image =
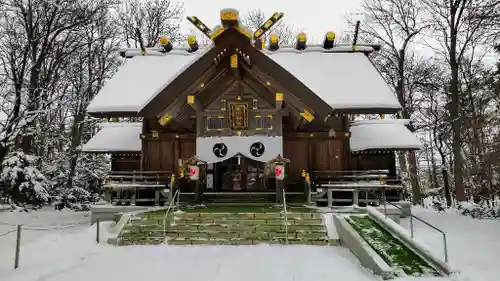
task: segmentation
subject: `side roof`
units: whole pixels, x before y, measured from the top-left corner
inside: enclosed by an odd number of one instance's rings
[[[80,149],[84,152],[103,153],[120,152],[141,152],[141,142],[140,135],[142,131],[142,123],[105,123],[100,125],[101,129]]]
[[[376,150],[417,150],[422,148],[422,144],[416,135],[409,130],[406,126],[410,120],[404,119],[399,119],[395,120],[387,119],[378,120],[368,120],[356,121],[351,125],[350,130],[351,133],[350,144],[351,151]]]

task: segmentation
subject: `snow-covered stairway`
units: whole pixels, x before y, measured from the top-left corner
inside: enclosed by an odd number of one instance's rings
[[[167,240],[169,244],[179,245],[192,244],[210,244],[243,245],[267,243],[278,244],[297,244],[320,245],[328,245],[329,243],[325,227],[322,220],[322,214],[313,212],[297,212],[287,213],[288,227],[285,227],[284,218],[283,214],[279,212],[265,212],[255,213],[251,212],[235,213],[188,212],[186,213],[175,214],[173,223],[169,228],[167,235]]]
[[[285,227],[285,221],[283,213],[280,209],[269,206],[250,206],[214,207],[198,209],[185,209],[169,215],[166,237],[164,237],[163,221],[165,210],[141,213],[131,217],[123,228],[117,239],[117,245],[160,244],[166,240],[169,244],[178,245],[207,244],[243,245],[264,243],[269,244],[287,244],[324,245],[339,245],[339,238],[328,238],[327,229],[321,213],[311,209],[300,207],[293,207],[287,213],[287,227]]]

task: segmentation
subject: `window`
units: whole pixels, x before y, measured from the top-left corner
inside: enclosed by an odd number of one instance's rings
[[[253,119],[253,127],[257,130],[268,129],[272,129],[272,115],[265,116],[257,115]]]
[[[207,130],[224,130],[229,128],[229,120],[227,117],[221,116],[215,116],[213,117],[208,117],[206,118]]]

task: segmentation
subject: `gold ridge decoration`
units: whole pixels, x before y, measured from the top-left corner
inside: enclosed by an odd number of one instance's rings
[[[274,51],[279,49],[279,38],[277,34],[275,33],[274,33],[270,35],[269,40],[269,50]]]
[[[284,99],[284,94],[281,92],[280,92],[276,93],[275,101],[276,100],[278,102],[282,102]]]
[[[311,122],[313,121],[315,117],[313,117],[315,116],[306,109],[304,109],[304,110],[301,114],[300,112],[300,116],[302,116],[306,121]]]
[[[189,51],[192,52],[194,52],[198,50],[199,46],[197,42],[197,39],[195,35],[189,35],[187,38],[187,42],[190,49]]]
[[[223,33],[225,30],[225,28],[221,26],[217,26],[213,32],[211,33],[210,34],[210,39],[213,40]]]
[[[195,103],[195,96],[193,95],[188,95],[187,98],[187,103],[191,105]]]
[[[230,61],[230,67],[234,69],[238,68],[238,56],[237,54],[233,54],[232,56],[231,54]]]
[[[237,26],[234,26],[235,31],[236,30],[247,37],[248,38],[250,39],[252,36],[252,34],[245,28],[240,25],[235,25]]]
[[[238,21],[239,17],[239,14],[237,10],[231,9],[222,9],[220,13],[220,17],[221,21]]]
[[[158,121],[159,122],[161,126],[165,126],[166,124],[170,122],[173,117],[172,117],[168,112],[164,114]]]
[[[259,29],[254,32],[253,37],[256,40],[263,36],[266,32],[282,18],[283,18],[284,14],[285,13],[281,13],[275,12],[264,24],[259,27]]]
[[[297,36],[296,43],[296,49],[298,50],[302,50],[306,49],[307,45],[307,36],[304,32],[300,32]]]
[[[159,42],[162,48],[162,52],[170,52],[172,50],[173,46],[168,38],[169,37],[163,36],[161,38],[160,36]]]
[[[336,36],[334,32],[330,31],[326,33],[325,36],[323,43],[323,47],[326,49],[332,49],[334,46]]]
[[[188,16],[187,19],[199,30],[205,35],[209,38],[211,37],[210,33],[210,29],[200,20],[195,16]]]

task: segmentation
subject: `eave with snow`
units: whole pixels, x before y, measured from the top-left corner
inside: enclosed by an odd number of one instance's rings
[[[403,121],[378,120],[349,123],[349,116],[364,114],[395,114],[402,108],[394,94],[370,59],[369,54],[379,48],[375,45],[355,45],[335,44],[332,33],[328,32],[322,45],[308,45],[305,35],[299,33],[295,46],[280,46],[275,36],[271,36],[266,48],[256,33],[252,36],[246,28],[231,20],[222,20],[222,25],[212,31],[200,30],[214,41],[209,46],[199,46],[193,37],[188,38],[188,47],[175,48],[163,37],[159,47],[144,49],[123,49],[118,53],[123,57],[129,58],[92,101],[86,110],[93,117],[142,117],[144,122],[127,125],[104,126],[81,150],[96,153],[140,152],[140,158],[135,158],[134,169],[126,165],[116,169],[124,170],[159,171],[178,175],[187,159],[196,159],[207,165],[200,168],[212,179],[205,179],[202,189],[216,192],[225,190],[264,191],[274,187],[273,175],[267,175],[265,183],[256,184],[249,181],[256,171],[267,171],[267,162],[282,156],[288,159],[287,170],[288,182],[297,182],[286,187],[286,191],[303,190],[301,172],[360,170],[377,168],[389,170],[395,175],[394,150],[420,149],[419,140],[408,130]],[[352,155],[361,151],[384,151],[381,161]],[[187,185],[180,190],[191,190],[192,186]],[[193,23],[198,19],[190,18]]]

